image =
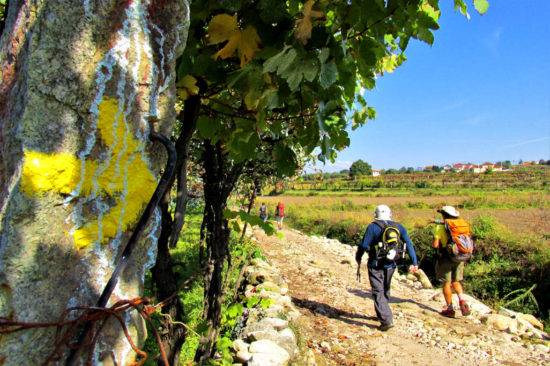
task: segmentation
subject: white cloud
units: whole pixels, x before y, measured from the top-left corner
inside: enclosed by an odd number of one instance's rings
[[[324,164],[318,161],[316,165],[309,164],[303,169],[307,173],[311,173],[320,171],[327,172],[338,172],[347,169],[351,166],[352,162],[348,161],[343,161],[338,160],[333,163],[327,162],[329,163]]]
[[[504,146],[504,148],[512,148],[530,144],[540,142],[545,141],[549,139],[548,135],[547,137],[537,138],[539,139],[534,139],[523,141],[521,141],[517,143]]]
[[[482,40],[483,45],[495,55],[498,55],[498,50],[501,38],[503,31],[503,27],[499,27],[495,29],[490,33]]]
[[[464,120],[459,123],[462,125],[469,125],[473,126],[477,125],[481,122],[485,121],[485,120],[489,119],[490,115],[486,113],[484,114],[477,115],[471,118]]]
[[[445,105],[440,106],[437,108],[430,109],[424,113],[417,116],[417,118],[425,119],[430,118],[436,117],[447,114],[452,111],[459,109],[465,105],[470,101],[467,100],[457,100]]]

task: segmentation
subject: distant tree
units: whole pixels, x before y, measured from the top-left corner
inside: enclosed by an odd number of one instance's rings
[[[343,175],[349,176],[349,169],[346,169],[342,170],[338,173],[343,174],[345,174]]]
[[[547,162],[543,159],[540,159],[539,161],[539,165],[543,165]]]
[[[360,160],[355,161],[351,166],[349,170],[349,174],[350,178],[354,179],[356,176],[361,175],[372,175],[372,169],[371,165],[364,161],[360,159]]]
[[[406,166],[405,168],[404,166],[400,168],[398,172],[401,174],[407,173],[405,172],[407,171]]]
[[[412,167],[408,167],[406,171],[407,174],[411,174],[415,172],[415,169]]]
[[[395,168],[391,168],[387,170],[386,169],[385,174],[398,174],[398,170],[394,169]]]

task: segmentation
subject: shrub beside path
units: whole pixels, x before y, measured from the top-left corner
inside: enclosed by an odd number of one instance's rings
[[[410,276],[395,276],[392,285],[391,307],[393,311],[395,327],[387,332],[379,332],[366,269],[362,264],[362,278],[360,283],[356,278],[355,248],[324,238],[310,237],[292,229],[283,229],[283,240],[275,236],[267,236],[260,230],[254,230],[254,234],[266,256],[269,263],[278,268],[289,289],[288,293],[301,315],[296,322],[301,342],[305,349],[296,364],[319,365],[449,365],[453,364],[470,365],[535,365],[550,364],[550,342],[547,335],[537,328],[537,321],[516,313],[498,314],[471,297],[472,313],[469,317],[445,318],[438,314],[444,303],[439,289],[423,289],[420,282],[414,282]]]

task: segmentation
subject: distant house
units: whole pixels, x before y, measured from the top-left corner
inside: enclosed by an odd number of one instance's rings
[[[380,170],[374,170],[373,168],[372,172],[372,176],[373,176],[375,177],[380,175]]]
[[[496,165],[493,166],[493,171],[502,171],[504,170],[502,166]]]
[[[459,172],[470,169],[471,164],[470,164],[456,163],[458,164],[453,164],[452,168],[456,171]]]
[[[482,171],[482,170],[481,166],[475,165],[470,165],[469,170],[473,172],[474,173],[481,173]]]
[[[443,167],[443,172],[447,172],[451,170],[453,167],[450,165],[448,164]]]
[[[486,162],[480,166],[480,171],[482,172],[486,172],[488,170],[494,170],[494,165],[492,163]]]

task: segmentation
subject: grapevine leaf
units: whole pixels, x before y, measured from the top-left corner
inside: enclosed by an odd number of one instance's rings
[[[489,5],[488,1],[486,0],[474,0],[474,6],[478,13],[482,15],[485,14],[488,9]]]
[[[292,67],[286,67],[281,76],[286,79],[291,91],[295,91],[298,87],[304,78],[308,81],[313,81],[317,75],[318,69],[318,60],[312,57],[308,57],[308,58],[296,60],[292,65]]]
[[[232,228],[234,232],[240,232],[241,229],[239,223],[237,221],[233,221],[232,224]]]
[[[330,49],[328,48],[323,48],[320,53],[319,55],[319,59],[321,63],[325,63],[330,55]]]
[[[292,64],[297,55],[296,50],[289,46],[285,46],[281,52],[270,58],[265,61],[263,67],[263,72],[267,73],[271,72],[275,72],[280,75],[285,70]]]
[[[296,158],[294,151],[284,142],[281,141],[275,144],[273,155],[274,153],[275,164],[278,171],[284,175],[291,176],[293,175],[297,168],[296,162],[295,158]]]
[[[256,30],[253,26],[249,26],[243,31],[240,30],[237,23],[237,15],[231,16],[227,14],[219,14],[212,18],[209,24],[207,37],[209,46],[227,41],[224,47],[217,52],[212,57],[215,61],[218,57],[225,59],[233,56],[236,50],[241,61],[240,66],[242,67],[253,58],[255,52],[259,51],[261,42]]]
[[[225,14],[221,14],[213,17],[209,24],[209,30],[207,36],[209,45],[221,43],[226,41],[230,39],[233,34],[238,31],[237,18],[236,14],[232,16]]]
[[[368,107],[367,110],[368,119],[374,120],[375,118],[376,120],[376,112],[374,108],[372,107]]]
[[[334,61],[330,61],[330,62],[322,64],[319,79],[320,85],[325,89],[326,89],[331,85],[336,82],[338,74],[338,71],[336,65]]]
[[[182,100],[186,100],[190,95],[197,95],[199,91],[199,87],[196,85],[197,79],[192,76],[188,74],[184,76],[181,80],[176,83],[177,93]]]
[[[427,28],[420,28],[418,31],[418,32],[415,37],[416,38],[425,42],[429,44],[429,45],[433,45],[434,40],[434,36],[432,32]]]
[[[255,52],[256,52],[260,49],[261,41],[255,27],[249,26],[241,33],[241,37],[238,49],[238,54],[241,61],[241,67],[242,67],[253,58]]]
[[[470,19],[470,16],[467,11],[467,6],[464,1],[465,0],[454,0],[455,8],[455,12],[459,9],[461,13],[466,16],[467,19]]]
[[[201,137],[205,139],[212,139],[217,133],[221,125],[214,119],[204,116],[200,116],[197,121],[197,129]]]
[[[314,20],[317,18],[322,18],[325,14],[321,11],[311,10],[315,2],[314,0],[308,0],[303,6],[302,11],[304,15],[303,18],[296,20],[296,24],[295,37],[299,40],[304,44],[306,44],[308,39],[311,38],[312,29],[313,25],[312,23],[312,19]]]
[[[437,23],[439,19],[441,11],[437,9],[435,9],[430,3],[426,2],[422,6],[422,15],[419,20],[422,24],[432,29],[439,29],[439,24]]]
[[[226,208],[223,213],[225,219],[229,220],[233,220],[238,217],[241,221],[246,222],[250,225],[254,226],[258,226],[264,230],[267,235],[272,235],[276,233],[275,228],[271,222],[264,222],[260,217],[256,215],[252,215],[247,212],[243,210],[235,211],[231,211],[230,209]]]

